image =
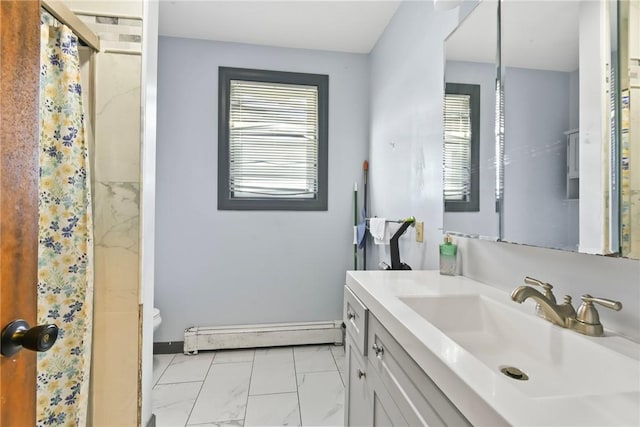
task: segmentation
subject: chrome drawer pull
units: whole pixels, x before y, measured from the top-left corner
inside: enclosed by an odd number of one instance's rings
[[[378,358],[381,358],[384,352],[384,351],[383,347],[378,345],[374,343],[372,346],[372,349],[375,353]]]
[[[366,373],[363,371],[359,369],[357,369],[357,374],[359,379],[363,379],[361,378],[366,377]]]

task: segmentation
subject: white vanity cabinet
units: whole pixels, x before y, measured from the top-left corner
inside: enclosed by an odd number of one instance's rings
[[[347,375],[345,395],[345,425],[350,426],[368,425],[367,426],[470,426],[466,419],[375,317],[353,293],[349,288],[345,286],[345,322],[347,331],[345,343],[345,352]]]
[[[408,422],[401,410],[392,396],[390,391],[375,371],[369,370],[368,377],[368,384],[370,388],[370,421],[367,425],[376,427],[385,426],[389,426],[412,427],[413,425]]]
[[[365,362],[368,317],[366,308],[360,301],[349,289],[345,286],[343,315],[346,328],[345,351],[346,374],[345,405],[345,425],[358,426],[367,426],[372,425],[371,410],[371,389]]]
[[[402,415],[400,409],[391,396],[384,384],[355,345],[353,337],[348,334],[345,343],[345,357],[347,377],[345,396],[345,426],[410,426]]]
[[[356,426],[367,426],[372,425],[371,412],[371,391],[370,382],[365,364],[362,357],[354,345],[352,337],[348,337],[345,341],[345,359],[347,376],[346,381],[347,386],[345,390],[345,425]]]

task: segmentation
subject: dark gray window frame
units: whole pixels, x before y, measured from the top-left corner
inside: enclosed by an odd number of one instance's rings
[[[446,83],[445,94],[458,94],[470,96],[471,118],[471,188],[469,200],[465,201],[449,201],[445,200],[445,212],[480,212],[479,188],[480,186],[479,162],[480,140],[480,85],[470,84],[450,83]]]
[[[328,91],[329,77],[325,75],[289,72],[223,67],[219,67],[219,82],[218,145],[218,210],[285,210],[308,211],[326,211],[328,207]],[[230,107],[229,100],[231,80],[237,80],[318,86],[318,189],[315,199],[288,198],[233,198],[229,191],[229,119]]]

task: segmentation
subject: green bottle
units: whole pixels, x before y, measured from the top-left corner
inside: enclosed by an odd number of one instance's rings
[[[440,244],[440,274],[453,276],[456,275],[457,259],[457,245],[453,243],[451,237],[448,233],[444,239],[444,243]]]

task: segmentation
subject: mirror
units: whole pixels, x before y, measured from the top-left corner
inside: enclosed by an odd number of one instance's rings
[[[445,57],[444,143],[443,156],[444,184],[444,210],[443,227],[445,232],[495,240],[499,239],[499,215],[496,211],[495,195],[496,189],[495,120],[496,116],[495,90],[497,73],[498,18],[498,0],[482,0],[446,40],[444,45]]]
[[[617,144],[618,133],[616,107],[616,24],[615,2],[586,0],[576,1],[540,1],[502,0],[501,5],[501,74],[504,91],[504,178],[503,230],[502,241],[595,254],[611,254],[619,251]]]
[[[624,0],[619,2],[619,26],[620,90],[621,112],[620,119],[621,166],[620,181],[621,206],[620,213],[621,237],[621,256],[640,259],[640,130],[637,126],[640,122],[640,109],[638,105],[640,98],[640,2]]]

